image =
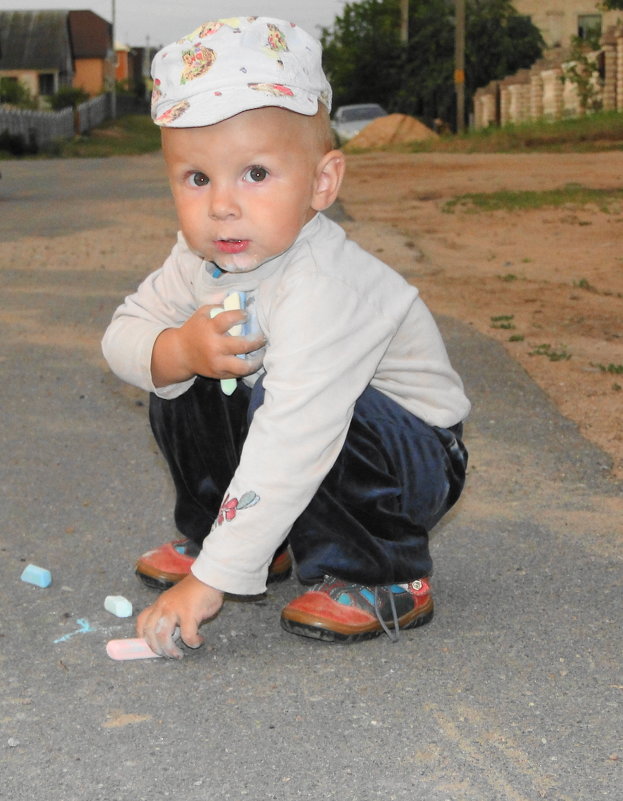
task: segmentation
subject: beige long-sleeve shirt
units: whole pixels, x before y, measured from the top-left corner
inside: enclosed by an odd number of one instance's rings
[[[251,384],[264,372],[265,402],[255,413],[238,466],[224,500],[223,512],[214,523],[192,572],[207,584],[231,593],[252,594],[263,592],[270,559],[331,468],[342,447],[357,399],[370,384],[431,425],[448,427],[466,418],[470,408],[459,377],[450,364],[439,330],[415,287],[346,237],[341,227],[319,214],[306,225],[290,249],[248,273],[213,275],[214,267],[189,250],[181,234],[169,258],[117,309],[103,339],[103,351],[113,371],[122,379],[166,398],[175,398],[188,389],[193,380],[155,389],[149,372],[154,341],[165,328],[180,326],[200,305],[220,303],[230,291],[245,291],[267,343],[261,368],[244,380]]]

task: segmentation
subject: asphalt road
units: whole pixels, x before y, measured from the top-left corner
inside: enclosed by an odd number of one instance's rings
[[[405,634],[396,645],[383,638],[349,647],[332,646],[287,635],[278,625],[279,608],[300,590],[295,578],[274,589],[261,604],[229,604],[207,631],[207,646],[179,662],[156,660],[116,664],[105,655],[107,639],[132,635],[133,621],[114,618],[103,607],[106,595],[123,594],[140,610],[154,596],[133,577],[132,564],[138,553],[173,536],[170,483],[149,433],[143,394],[125,389],[104,367],[95,341],[59,344],[54,332],[78,320],[98,333],[127,289],[127,275],[88,274],[78,309],[69,282],[54,291],[24,279],[33,235],[48,237],[50,259],[63,235],[120,224],[128,197],[145,205],[167,195],[166,183],[153,158],[111,160],[3,162],[0,186],[1,397],[0,462],[0,643],[0,706],[1,796],[14,801],[101,801],[179,798],[188,800],[298,799],[446,801],[620,801],[623,797],[621,569],[621,485],[608,478],[607,457],[584,440],[498,345],[453,320],[440,320],[451,353],[475,406],[465,434],[471,451],[470,484],[457,509],[434,533],[436,617],[430,626]],[[52,570],[52,587],[42,590],[19,581],[29,561]],[[48,338],[20,337],[22,323],[32,315],[43,316],[49,326]]]

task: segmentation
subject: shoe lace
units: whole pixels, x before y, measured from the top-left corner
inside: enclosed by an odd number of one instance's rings
[[[381,601],[380,590],[385,589],[381,586],[374,586],[374,608],[376,616],[383,630],[389,638],[392,643],[398,642],[400,637],[400,629],[396,607],[393,592],[388,588],[389,599],[393,622],[393,631],[388,627],[381,614]]]
[[[391,588],[380,585],[374,585],[374,612],[381,627],[392,643],[398,642],[400,638],[400,627],[393,593]],[[379,591],[386,589],[388,593],[392,618],[393,632],[388,626],[382,616],[381,611],[382,598]],[[323,581],[313,586],[311,591],[322,589],[326,584],[336,581],[334,577],[329,575],[325,575]],[[349,587],[344,587],[344,591],[353,590],[359,590],[364,585],[354,584]]]

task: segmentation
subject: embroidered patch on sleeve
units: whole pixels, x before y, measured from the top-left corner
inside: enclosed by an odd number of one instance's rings
[[[214,525],[220,525],[225,522],[235,519],[237,511],[249,508],[255,505],[260,501],[260,497],[253,491],[247,491],[239,498],[229,498],[229,494],[226,495],[220,508],[218,516]]]

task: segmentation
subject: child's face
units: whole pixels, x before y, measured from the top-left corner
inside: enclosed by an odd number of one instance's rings
[[[324,155],[314,125],[309,118],[277,108],[265,108],[245,112],[214,125],[196,128],[163,128],[163,149],[174,200],[182,231],[190,247],[204,258],[228,272],[245,272],[253,270],[267,260],[285,251],[295,240],[304,224],[313,217],[318,165]]]

